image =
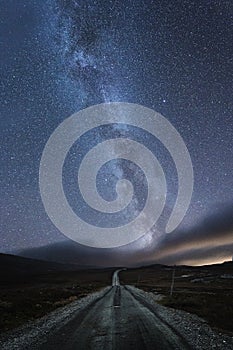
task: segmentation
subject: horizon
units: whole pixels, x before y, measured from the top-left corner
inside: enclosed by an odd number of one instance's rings
[[[226,263],[233,263],[233,260],[225,260],[214,262],[209,263],[192,265],[180,264],[168,265],[159,263],[159,262],[153,263],[155,262],[145,264],[131,265],[132,266],[118,265],[106,266],[80,265],[76,263],[66,263],[54,260],[31,257],[26,255],[23,255],[23,251],[21,252],[12,252],[4,253],[0,252],[0,255],[5,256],[9,256],[15,258],[21,258],[27,260],[31,260],[39,263],[40,262],[49,264],[53,265],[53,264],[57,265],[74,267],[77,266],[77,270],[81,269],[85,270],[100,269],[120,269],[118,268],[127,269],[137,269],[149,267],[148,268],[155,266],[159,266],[171,268],[180,268],[185,267],[189,268],[202,267],[207,267],[212,266],[223,265]]]

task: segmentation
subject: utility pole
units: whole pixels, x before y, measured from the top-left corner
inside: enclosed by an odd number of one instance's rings
[[[170,296],[172,297],[174,286],[175,273],[176,265],[173,266],[172,278],[170,292]]]

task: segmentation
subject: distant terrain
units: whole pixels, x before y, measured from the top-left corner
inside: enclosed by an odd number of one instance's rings
[[[106,259],[102,250],[96,251],[94,248],[82,246],[81,245],[82,249],[80,249],[80,245],[78,243],[71,240],[64,240],[64,241],[52,243],[44,246],[29,248],[21,249],[11,252],[15,255],[24,257],[55,262],[66,264],[73,264],[81,266],[92,267],[89,265],[96,266],[96,257],[98,258],[99,266],[103,268],[106,264]],[[93,255],[95,258],[91,259]],[[88,261],[86,260],[88,255]]]

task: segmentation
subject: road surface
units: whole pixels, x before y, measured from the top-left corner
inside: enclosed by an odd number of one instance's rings
[[[148,302],[148,297],[142,297],[145,293],[141,291],[137,293],[137,289],[127,286],[120,286],[119,273],[120,269],[113,274],[111,287],[107,288],[102,292],[96,293],[94,297],[80,309],[62,315],[62,311],[58,310],[48,328],[44,330],[44,324],[37,326],[37,331],[32,334],[26,330],[21,335],[13,337],[13,341],[8,340],[8,344],[2,345],[1,349],[40,350],[83,350],[110,350],[114,349],[121,350],[133,350],[154,349],[165,350],[174,349],[179,350],[192,348],[185,341],[181,334],[174,330],[173,326],[169,324],[157,314],[152,303]],[[68,309],[72,310],[72,306],[68,306]]]
[[[112,280],[112,284],[113,288],[115,286],[120,286],[119,273],[121,271],[125,269],[120,269],[116,270],[113,274]]]
[[[121,269],[113,273],[112,286],[107,287],[98,292],[90,294],[85,297],[56,310],[39,319],[32,321],[17,329],[0,335],[0,350],[106,350],[150,349],[167,350],[172,349],[183,350],[189,349],[198,350],[233,350],[233,338],[213,331],[204,320],[200,319],[196,316],[181,311],[163,307],[155,302],[150,294],[131,286],[121,286],[119,276]]]

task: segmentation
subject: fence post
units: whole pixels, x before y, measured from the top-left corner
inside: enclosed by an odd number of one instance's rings
[[[173,266],[172,278],[170,292],[170,296],[172,297],[174,286],[175,273],[176,265]]]

